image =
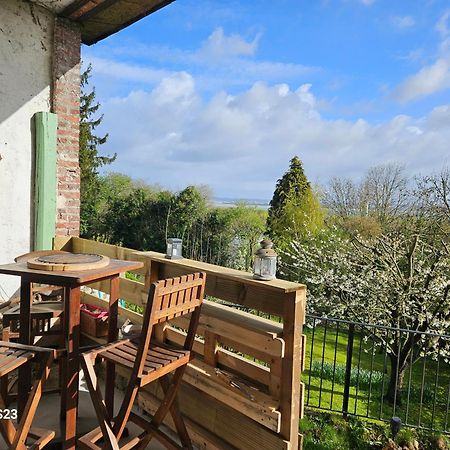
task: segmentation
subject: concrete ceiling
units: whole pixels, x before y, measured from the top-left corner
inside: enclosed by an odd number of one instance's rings
[[[58,15],[72,20],[80,24],[82,32],[82,42],[88,45],[91,45],[128,26],[146,16],[173,2],[175,0],[33,0]]]
[[[58,14],[63,11],[66,7],[75,2],[73,1],[75,0],[31,0],[33,1],[38,4],[39,4],[57,14]]]

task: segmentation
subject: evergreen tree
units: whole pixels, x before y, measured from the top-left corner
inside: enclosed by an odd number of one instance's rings
[[[277,246],[281,247],[293,239],[303,235],[307,232],[316,232],[323,226],[324,216],[320,203],[304,173],[302,162],[296,155],[291,159],[289,170],[277,182],[275,190],[269,207],[267,221],[267,232]]]
[[[95,130],[101,123],[103,119],[103,115],[96,117],[95,116],[101,106],[96,100],[95,88],[90,91],[87,88],[93,67],[90,64],[83,73],[81,77],[80,116],[80,129],[79,152],[80,173],[81,219],[81,235],[88,238],[94,238],[98,236],[99,222],[98,194],[100,187],[100,178],[97,170],[104,165],[110,164],[115,160],[117,155],[109,156],[98,156],[98,147],[107,142],[108,134],[100,137],[95,134]]]

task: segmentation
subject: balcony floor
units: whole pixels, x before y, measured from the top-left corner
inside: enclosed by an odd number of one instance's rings
[[[65,423],[59,420],[60,397],[56,392],[51,394],[45,394],[41,399],[33,424],[36,427],[54,430],[56,433],[56,437],[45,449],[51,450],[62,449],[61,438]],[[81,436],[96,427],[98,424],[89,394],[83,378],[81,376],[79,400],[79,416],[77,422],[77,434]],[[146,449],[149,450],[163,450],[165,449],[157,440],[153,439]],[[120,406],[123,394],[122,391],[116,390],[115,397],[116,409]],[[0,434],[0,449],[6,448],[6,444]],[[133,433],[132,423],[130,429],[130,433]],[[15,408],[14,403],[9,408]],[[177,441],[176,436],[170,436]],[[137,409],[136,412],[143,413]],[[51,385],[53,383],[49,380]]]

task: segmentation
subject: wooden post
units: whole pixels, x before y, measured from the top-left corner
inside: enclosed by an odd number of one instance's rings
[[[35,227],[34,250],[48,250],[52,248],[52,239],[55,234],[56,222],[56,192],[57,188],[56,181],[56,145],[57,123],[57,115],[52,113],[44,112],[39,112],[34,115],[34,120],[36,132],[36,159],[35,182]]]
[[[53,239],[53,249],[56,250],[61,250],[65,251],[72,252],[73,248],[72,247],[72,239],[74,239],[70,236],[55,236]]]
[[[108,342],[113,342],[117,340],[118,336],[118,304],[120,292],[119,287],[120,278],[118,276],[111,278],[110,283],[109,317],[108,322]],[[114,406],[115,373],[115,365],[108,361],[106,365],[105,394],[107,411],[110,419],[113,418]]]
[[[149,266],[148,271],[147,271],[145,280],[146,288],[150,289],[149,288],[151,283],[157,281],[161,278],[160,275],[160,264],[155,261],[151,261],[150,259],[148,260]]]
[[[270,380],[269,391],[273,398],[280,398],[280,387],[281,383],[282,365],[282,358],[273,358],[270,365]]]
[[[298,433],[299,421],[301,409],[300,405],[301,393],[300,379],[301,373],[302,332],[304,320],[304,313],[306,297],[306,289],[304,288],[296,292],[287,294],[284,299],[283,328],[283,336],[285,343],[285,352],[282,362],[281,387],[280,398],[281,424],[281,434],[285,440],[289,442],[291,450],[297,450],[299,443]]]
[[[217,341],[218,337],[215,333],[205,330],[204,335],[204,361],[213,367],[217,367],[217,351],[218,343]]]
[[[64,298],[65,303],[64,308],[65,313],[64,316],[66,335],[66,347],[67,351],[66,364],[66,369],[67,385],[65,388],[65,397],[64,402],[66,410],[65,437],[64,450],[75,450],[76,446],[76,429],[78,396],[79,374],[79,345],[80,331],[79,327],[80,319],[80,287],[66,287]]]

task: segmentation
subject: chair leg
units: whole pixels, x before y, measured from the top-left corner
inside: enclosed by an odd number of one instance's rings
[[[180,412],[179,405],[176,397],[175,397],[169,411],[171,415],[174,422],[175,427],[182,444],[183,448],[192,449],[192,443],[190,438],[184,421]],[[166,395],[170,387],[170,380],[168,375],[162,376],[159,380],[164,393]]]
[[[120,450],[119,447],[118,441],[115,436],[111,426],[111,421],[107,412],[105,403],[103,399],[97,377],[94,368],[94,361],[87,355],[81,355],[81,364],[93,404],[103,436],[104,442],[104,448],[108,450]]]
[[[8,374],[5,374],[0,380],[0,395],[3,399],[4,403],[3,407],[7,407],[9,405],[8,390],[9,378]],[[6,342],[10,342],[10,328],[9,324],[3,328],[2,335],[2,340]]]
[[[155,413],[150,423],[153,428],[158,429],[171,407],[176,398],[176,394],[180,383],[181,383],[182,379],[186,366],[182,366],[175,370],[171,384],[167,388],[164,398],[160,406]],[[137,449],[145,449],[152,439],[154,434],[153,432],[149,432],[147,436],[143,438],[142,442]]]
[[[66,412],[66,390],[67,386],[66,381],[66,356],[61,356],[60,354],[58,363],[59,369],[59,382],[61,402],[60,403],[60,418],[65,420]]]
[[[22,418],[21,418],[17,428],[17,432],[13,443],[12,448],[16,449],[25,448],[25,444],[39,401],[41,397],[44,383],[48,378],[53,360],[53,355],[51,352],[46,359],[43,355],[42,358],[40,369],[38,373],[39,378],[35,382],[27,401]]]
[[[10,419],[4,419],[0,420],[0,433],[3,437],[8,445],[12,445],[16,431],[16,429],[14,425]],[[3,395],[0,395],[0,409],[4,410],[7,406],[4,400],[4,399]],[[4,376],[2,379],[3,380]]]
[[[136,378],[132,376],[131,380],[129,382],[121,407],[117,416],[114,422],[113,432],[117,439],[119,441],[124,431],[129,417],[136,397],[139,389]]]

